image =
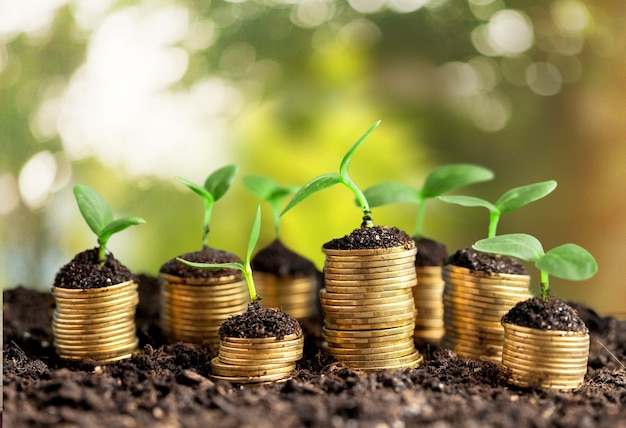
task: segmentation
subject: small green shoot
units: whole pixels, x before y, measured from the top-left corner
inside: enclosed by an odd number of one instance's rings
[[[213,205],[229,190],[240,167],[234,163],[220,168],[216,170],[207,177],[203,187],[195,184],[181,177],[176,177],[178,181],[185,185],[203,199],[205,208],[204,213],[202,241],[203,247],[208,247],[208,237],[210,230],[210,223]]]
[[[553,179],[548,181],[541,182],[515,188],[505,192],[494,204],[476,197],[455,195],[445,196],[439,196],[438,199],[448,203],[452,203],[468,207],[484,207],[488,209],[490,213],[490,219],[488,233],[489,238],[496,236],[496,231],[499,219],[501,214],[510,212],[546,196],[556,188],[557,184]]]
[[[131,226],[147,223],[143,218],[132,216],[124,217],[114,220],[112,209],[100,194],[93,189],[85,185],[78,185],[72,188],[81,214],[92,231],[96,234],[99,247],[98,256],[102,266],[106,260],[106,246],[111,236]]]
[[[279,238],[280,218],[280,205],[286,196],[295,193],[299,190],[299,186],[282,186],[278,184],[271,178],[255,175],[244,176],[243,181],[244,185],[255,195],[262,200],[268,202],[271,206],[272,210],[275,236]]]
[[[474,249],[481,252],[499,254],[516,258],[534,263],[541,273],[541,296],[544,300],[550,295],[549,284],[549,275],[570,280],[579,281],[591,278],[598,270],[597,262],[589,252],[578,245],[569,243],[558,246],[544,253],[542,245],[535,237],[527,234],[507,234],[480,240],[473,245]]]
[[[360,227],[373,227],[374,223],[371,216],[371,212],[369,204],[365,196],[349,175],[348,170],[351,160],[355,152],[380,123],[380,120],[371,126],[349,150],[342,160],[340,166],[340,173],[330,173],[324,174],[313,179],[303,186],[294,196],[282,212],[281,216],[312,194],[337,184],[343,184],[353,193],[363,213],[363,221]]]
[[[417,189],[409,185],[396,182],[386,182],[370,187],[363,192],[372,207],[404,202],[416,203],[418,206],[417,219],[414,238],[421,238],[423,234],[423,227],[425,212],[425,204],[428,200],[433,199],[455,189],[472,184],[489,180],[494,177],[493,172],[483,167],[469,164],[455,164],[437,167],[428,174],[421,189]]]
[[[243,274],[248,286],[250,297],[253,304],[257,303],[260,298],[256,293],[251,265],[252,254],[258,240],[260,234],[261,216],[261,209],[259,204],[256,215],[251,231],[244,263],[235,262],[215,264],[191,262],[177,257],[177,260],[189,266],[201,269],[210,270],[224,269],[227,268],[240,270]]]

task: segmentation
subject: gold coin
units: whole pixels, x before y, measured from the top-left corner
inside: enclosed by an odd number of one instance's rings
[[[87,340],[80,342],[71,342],[54,339],[54,344],[57,349],[62,349],[63,351],[74,350],[76,351],[83,350],[87,351],[97,349],[105,349],[114,348],[118,346],[122,346],[129,343],[134,343],[135,335],[131,334],[108,340]]]
[[[363,362],[372,361],[376,361],[380,362],[405,357],[412,354],[416,351],[412,341],[410,345],[396,351],[382,352],[371,354],[337,353],[341,348],[328,348],[323,349],[325,353],[334,357],[344,362],[359,361]],[[332,352],[329,351],[332,349]]]
[[[54,295],[54,300],[56,305],[75,305],[92,304],[97,305],[104,304],[121,299],[130,298],[138,295],[136,288],[127,290],[121,290],[120,292],[100,297],[95,297],[87,295],[81,295],[69,297],[65,297]]]
[[[134,319],[135,315],[133,310],[133,313],[125,313],[123,312],[106,317],[90,318],[86,317],[78,318],[69,318],[63,314],[61,315],[57,314],[53,314],[52,320],[58,327],[63,328],[70,327],[73,325],[78,326],[82,326],[86,328],[96,328],[101,325],[103,327],[110,325],[109,323],[119,323]]]
[[[415,271],[413,266],[410,267],[401,269],[395,269],[391,271],[379,272],[372,272],[369,270],[363,270],[360,272],[353,272],[349,273],[344,269],[339,270],[326,269],[324,272],[324,279],[345,280],[358,280],[356,281],[367,280],[382,279],[402,277],[408,276],[415,277]]]
[[[59,305],[57,302],[56,309],[57,311],[70,316],[73,314],[92,314],[97,316],[103,313],[107,313],[111,314],[115,312],[125,311],[134,311],[139,301],[138,295],[133,298],[126,300],[122,300],[114,304],[94,305],[79,305],[71,304],[67,305],[63,304]]]
[[[294,357],[287,357],[271,356],[271,358],[264,359],[260,359],[256,358],[253,360],[242,358],[232,358],[221,355],[219,357],[222,362],[226,364],[239,365],[258,365],[280,363],[294,362],[302,358],[302,355]]]
[[[364,260],[356,259],[348,261],[342,260],[332,260],[326,259],[323,268],[324,271],[336,271],[344,269],[354,269],[368,271],[375,269],[375,270],[382,269],[380,270],[388,269],[395,270],[395,269],[407,267],[414,263],[414,260],[411,256],[407,258],[403,258],[388,260]]]
[[[399,271],[414,269],[414,261],[412,259],[400,264],[397,263],[392,265],[374,266],[363,266],[357,267],[343,266],[343,264],[338,265],[333,263],[325,263],[323,274],[346,274],[350,275],[371,274],[392,274]]]
[[[253,362],[258,361],[270,361],[276,358],[280,359],[280,361],[295,361],[301,359],[303,355],[303,351],[302,347],[290,350],[256,350],[252,348],[245,350],[237,350],[233,351],[220,346],[219,353],[220,360],[225,362],[234,360],[249,361]]]
[[[377,329],[379,330],[373,329],[362,331],[339,330],[326,327],[322,327],[322,333],[327,341],[331,336],[342,338],[367,338],[382,337],[409,332],[413,333],[414,326],[411,324],[403,324],[398,326],[387,328]]]
[[[220,361],[219,357],[211,359],[212,374],[226,376],[261,376],[282,373],[288,373],[294,370],[296,366],[295,363],[279,364],[260,366],[255,365],[247,366],[237,366],[226,364]]]
[[[130,280],[125,282],[114,284],[110,286],[94,288],[69,288],[52,286],[52,294],[59,295],[70,297],[70,298],[79,297],[83,295],[89,295],[95,297],[103,297],[111,294],[115,295],[122,290],[133,289],[137,290],[138,284],[132,280]]]
[[[324,326],[328,328],[337,330],[342,329],[348,331],[376,330],[402,326],[409,325],[414,328],[414,319],[402,320],[403,319],[386,322],[383,322],[367,324],[363,324],[334,322],[324,320]]]
[[[380,307],[388,307],[391,305],[403,305],[411,303],[415,304],[410,294],[406,294],[398,296],[386,298],[370,299],[357,299],[353,300],[343,299],[319,298],[322,306],[330,308],[347,308],[347,310],[358,308],[363,308],[370,309]]]
[[[323,308],[324,317],[330,320],[340,321],[345,320],[351,322],[367,324],[379,322],[387,322],[390,318],[399,317],[410,318],[414,310],[414,306],[412,304],[406,307],[391,310],[371,311],[351,311],[347,312],[343,311],[330,311]]]
[[[555,353],[551,355],[547,354],[537,355],[530,353],[518,355],[518,353],[505,346],[502,352],[511,361],[515,361],[521,364],[531,365],[534,367],[539,368],[545,366],[550,367],[554,366],[575,367],[587,366],[588,362],[588,353],[570,355],[568,352]]]
[[[58,347],[57,352],[62,356],[66,355],[71,356],[88,355],[92,357],[93,359],[98,360],[98,358],[107,358],[114,357],[122,353],[133,351],[135,350],[138,344],[138,339],[136,338],[132,341],[114,346],[107,346],[93,347],[88,350],[68,348],[69,347]]]
[[[281,341],[299,340],[302,336],[302,332],[297,334],[293,334],[285,335],[283,338],[279,339],[276,337],[252,338],[241,338],[228,336],[223,338],[223,342],[242,343],[259,344],[272,343],[283,342]]]
[[[478,277],[488,279],[506,279],[512,281],[530,281],[530,275],[509,274],[501,273],[493,274],[489,274],[482,271],[470,271],[470,269],[452,265],[444,265],[443,268],[442,273],[444,273],[468,275],[472,277]]]
[[[503,363],[509,368],[513,368],[530,373],[548,375],[562,376],[573,375],[581,375],[583,378],[587,371],[587,365],[582,366],[570,365],[554,365],[550,366],[544,365],[531,365],[526,362],[521,362],[511,359],[503,357]]]
[[[394,369],[420,366],[423,361],[423,357],[416,350],[410,354],[400,357],[378,360],[358,360],[354,361],[340,360],[350,367],[363,370],[373,370]]]
[[[416,310],[411,310],[409,311],[395,311],[398,312],[390,315],[372,316],[371,317],[367,316],[363,318],[358,318],[351,314],[350,317],[331,316],[325,315],[324,320],[330,323],[340,323],[343,325],[370,324],[374,324],[390,322],[402,320],[413,320],[416,315]]]
[[[327,336],[323,334],[322,338],[329,346],[350,348],[357,347],[370,346],[368,347],[385,346],[386,344],[395,343],[405,340],[412,337],[412,331],[407,331],[395,335],[371,337],[360,338],[348,337]]]
[[[338,286],[326,284],[326,290],[330,293],[353,294],[358,293],[362,293],[362,295],[374,293],[387,292],[391,291],[406,290],[410,290],[413,286],[409,281],[404,283],[392,284],[387,285],[371,286],[344,286],[342,285]]]
[[[392,276],[376,279],[357,279],[353,280],[349,279],[338,279],[324,278],[325,285],[344,286],[350,287],[359,286],[375,286],[393,284],[398,284],[411,283],[410,287],[416,285],[416,278],[414,273],[411,274],[398,276]]]
[[[558,340],[569,341],[589,341],[589,336],[587,333],[562,330],[544,330],[521,326],[515,324],[503,323],[503,325],[507,331],[520,337],[530,337],[532,338],[542,336],[552,339],[553,338],[558,338]]]
[[[410,289],[406,288],[402,288],[385,291],[371,292],[366,293],[360,292],[355,293],[335,292],[329,292],[324,288],[320,290],[320,298],[326,298],[340,300],[338,299],[355,300],[362,300],[388,298],[401,296],[409,299],[412,295]]]
[[[65,324],[59,323],[54,320],[52,322],[52,328],[53,332],[63,332],[67,334],[76,335],[86,334],[98,332],[99,333],[104,333],[121,330],[127,328],[135,328],[135,322],[134,317],[130,317],[122,322],[113,321],[113,322],[92,325],[72,324]]]
[[[259,344],[247,343],[238,343],[221,341],[220,347],[232,351],[245,351],[247,352],[252,348],[256,350],[281,351],[283,350],[288,351],[294,349],[301,349],[305,340],[303,337],[297,340],[283,341],[272,343],[263,343]]]
[[[338,343],[328,342],[322,342],[321,347],[324,352],[339,355],[347,354],[354,355],[376,354],[377,353],[392,352],[404,349],[407,347],[414,347],[413,337],[404,337],[406,338],[388,342],[378,342],[363,344]]]
[[[364,249],[349,250],[339,249],[334,249],[322,248],[322,252],[328,256],[375,256],[385,256],[397,254],[401,254],[412,253],[414,256],[417,252],[417,249],[414,247],[410,248],[406,248],[403,246],[397,246],[395,247],[384,248]]]
[[[416,271],[418,275],[427,276],[437,276],[441,277],[441,275],[443,268],[442,266],[416,266]]]
[[[413,252],[401,252],[397,253],[382,254],[366,255],[333,255],[327,254],[325,260],[332,263],[340,262],[364,262],[366,263],[371,262],[394,261],[397,263],[399,260],[403,263],[413,261],[415,257]]]
[[[241,304],[230,306],[217,308],[195,307],[197,308],[182,307],[174,305],[170,305],[166,308],[168,313],[178,316],[205,317],[214,318],[225,314],[229,315],[244,311],[248,308],[248,303],[239,303]]]
[[[235,384],[259,384],[275,382],[287,379],[291,377],[291,373],[278,373],[278,374],[259,376],[252,376],[248,377],[244,376],[233,376],[211,375],[211,378],[215,380],[223,380],[228,381]]]
[[[104,331],[96,330],[81,330],[80,332],[63,330],[64,329],[58,330],[53,324],[52,329],[53,334],[56,339],[73,340],[80,340],[84,339],[88,340],[106,338],[122,334],[135,333],[136,329],[134,323],[129,323],[116,329],[108,329]]]
[[[178,285],[195,286],[209,286],[242,281],[244,276],[239,272],[235,271],[235,274],[215,277],[205,278],[181,277],[160,272],[158,276],[159,281],[163,281],[165,283],[170,283]]]

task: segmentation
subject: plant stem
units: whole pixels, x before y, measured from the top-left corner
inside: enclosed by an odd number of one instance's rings
[[[205,203],[205,210],[203,223],[203,227],[202,242],[203,248],[208,247],[208,237],[210,230],[210,222],[212,210],[212,202],[211,204],[207,203]]]
[[[494,211],[490,212],[490,220],[488,234],[488,238],[491,238],[496,236],[496,232],[500,214],[499,212],[492,212]]]
[[[414,237],[420,238],[422,237],[423,227],[425,215],[425,210],[423,209],[424,201],[420,201],[418,207],[417,218],[415,230]]]
[[[100,243],[98,251],[98,257],[100,262],[99,264],[100,268],[105,265],[106,259],[106,246],[102,243]]]
[[[281,211],[280,210],[279,204],[277,201],[276,203],[272,203],[272,208],[274,227],[274,231],[276,239],[280,238],[279,237],[280,221],[280,215]]]
[[[349,176],[345,176],[347,177],[342,177],[342,182],[352,191],[356,198],[363,212],[363,221],[360,227],[372,227],[375,225],[372,218],[371,214],[371,210],[364,194]]]
[[[549,285],[549,277],[548,273],[544,271],[540,271],[541,273],[541,282],[540,286],[541,292],[541,297],[542,299],[546,299],[548,298],[550,294]]]
[[[247,262],[242,272],[247,283],[251,301],[253,304],[260,300],[256,292],[253,276],[252,270],[249,262]]]

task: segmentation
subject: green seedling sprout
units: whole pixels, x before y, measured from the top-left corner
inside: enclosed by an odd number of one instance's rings
[[[557,184],[555,180],[549,180],[511,189],[506,192],[493,204],[485,200],[476,197],[455,195],[445,196],[439,196],[438,199],[448,203],[452,203],[468,207],[484,207],[488,209],[490,213],[490,219],[488,233],[488,238],[496,236],[496,231],[499,219],[502,214],[510,212],[546,196],[556,188]]]
[[[423,226],[425,214],[425,206],[427,201],[435,198],[455,189],[472,184],[489,180],[494,177],[493,172],[483,167],[467,164],[454,164],[436,168],[428,174],[421,189],[417,189],[407,184],[395,182],[384,182],[371,187],[364,191],[365,196],[372,207],[404,202],[416,203],[418,207],[416,227],[413,237],[420,239],[423,235]]]
[[[210,230],[210,223],[213,205],[229,190],[240,167],[234,163],[220,168],[216,170],[207,177],[203,187],[193,183],[181,177],[176,177],[176,179],[186,186],[203,199],[205,208],[204,212],[202,242],[203,248],[208,247],[208,237]]]
[[[282,186],[278,184],[273,180],[267,177],[255,175],[244,176],[243,181],[244,185],[255,195],[262,200],[268,202],[271,206],[272,210],[275,236],[279,238],[280,218],[280,205],[286,196],[295,193],[299,190],[300,186]]]
[[[363,221],[360,227],[373,227],[374,223],[371,214],[370,206],[365,196],[349,175],[348,170],[351,160],[355,152],[380,123],[380,120],[371,126],[349,150],[342,160],[340,166],[340,173],[330,173],[324,174],[313,179],[303,186],[294,196],[281,213],[283,215],[299,203],[314,193],[332,186],[336,184],[343,184],[353,193],[363,213]]]
[[[196,268],[208,270],[215,270],[228,268],[240,270],[242,272],[247,283],[252,304],[256,304],[260,299],[256,292],[251,265],[252,254],[258,240],[260,234],[261,214],[260,204],[257,208],[256,216],[251,230],[245,259],[243,263],[235,262],[213,264],[206,263],[191,262],[178,257],[177,260],[189,266]]]
[[[534,263],[541,273],[541,296],[544,300],[550,296],[549,281],[549,275],[569,280],[579,281],[591,278],[598,270],[597,262],[587,250],[575,244],[564,244],[545,252],[539,240],[529,234],[506,234],[477,241],[473,246],[475,250],[483,252],[503,255]]]
[[[112,209],[100,194],[93,189],[85,185],[76,185],[73,189],[74,194],[81,214],[92,231],[96,234],[99,247],[98,255],[101,267],[106,262],[106,247],[109,240],[112,235],[132,226],[147,223],[144,219],[139,217],[131,216],[124,217],[114,220]]]

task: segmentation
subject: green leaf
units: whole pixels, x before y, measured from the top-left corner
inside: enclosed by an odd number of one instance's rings
[[[205,270],[211,270],[228,269],[226,268],[232,269],[236,269],[242,271],[244,270],[244,266],[242,263],[232,262],[216,264],[205,263],[193,262],[185,260],[181,258],[177,257],[176,259],[182,263],[189,266]]]
[[[501,213],[511,212],[521,207],[544,197],[553,191],[557,186],[556,181],[552,180],[549,181],[541,182],[515,188],[504,193],[495,204]]]
[[[204,183],[204,187],[212,196],[214,201],[221,199],[231,186],[240,167],[236,164],[232,164],[220,168],[216,170],[208,176]]]
[[[375,207],[380,206],[397,203],[411,202],[418,203],[420,202],[419,194],[417,190],[406,184],[395,182],[385,182],[373,186],[365,190],[364,194],[371,207]]]
[[[342,160],[340,166],[340,176],[345,180],[349,178],[348,172],[348,168],[352,158],[355,152],[380,123],[381,121],[379,120],[370,127],[360,138],[348,151]]]
[[[135,225],[144,224],[147,222],[142,218],[134,216],[128,216],[113,221],[104,227],[98,237],[100,245],[106,245],[111,235],[119,232],[129,227]]]
[[[536,263],[537,268],[551,275],[561,278],[571,280],[585,280],[590,278],[597,272],[598,268],[597,263],[593,256],[585,249],[575,244],[565,244],[554,248],[549,251],[539,260]]]
[[[111,208],[98,192],[91,188],[85,185],[78,185],[72,188],[81,214],[92,231],[99,237],[103,230],[113,219],[113,214]]]
[[[211,204],[214,202],[214,198],[212,194],[204,188],[193,183],[185,179],[180,177],[176,177],[177,180],[186,186],[205,200],[207,204]]]
[[[243,178],[243,184],[256,196],[260,199],[265,201],[269,201],[272,195],[280,186],[273,180],[267,177],[255,175],[248,175]]]
[[[258,240],[260,234],[261,220],[261,208],[258,204],[256,215],[250,234],[246,255],[246,264],[249,264],[251,260],[252,254]]]
[[[283,215],[299,203],[314,193],[322,190],[342,182],[341,176],[336,173],[328,173],[315,178],[302,187],[294,196],[280,214]]]
[[[496,206],[489,202],[479,198],[470,196],[452,195],[447,196],[440,196],[436,198],[444,202],[455,204],[467,207],[483,207],[487,208],[491,212],[500,212]]]
[[[278,205],[282,199],[291,194],[295,194],[300,188],[300,186],[280,186],[274,190],[269,197],[268,201],[272,204]]]
[[[517,258],[525,261],[534,262],[544,256],[544,251],[540,242],[533,236],[526,234],[507,234],[479,240],[471,247],[476,250],[487,253],[498,254]]]
[[[435,169],[426,177],[424,184],[420,192],[422,199],[434,198],[452,190],[474,183],[486,181],[492,179],[494,176],[493,172],[483,167],[469,164],[456,164],[443,166]]]

